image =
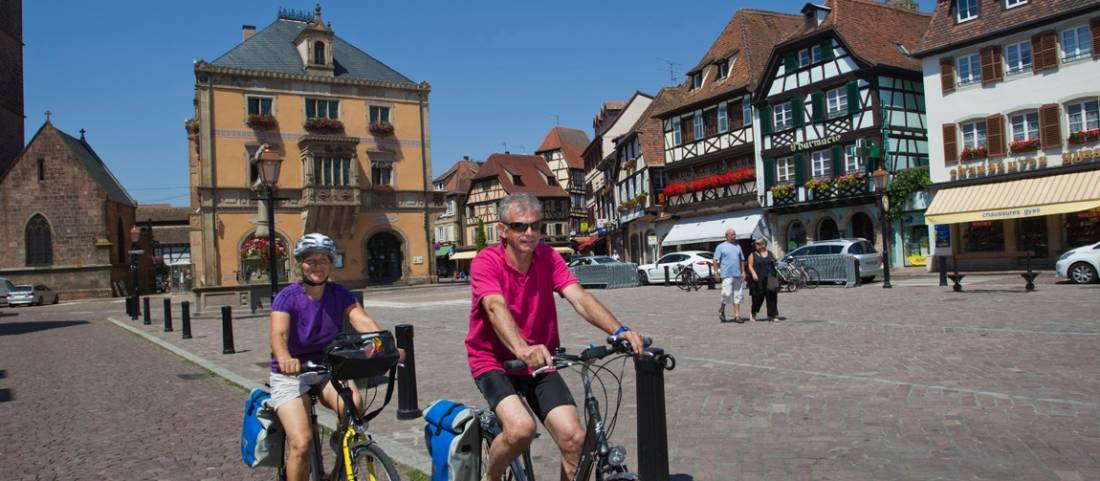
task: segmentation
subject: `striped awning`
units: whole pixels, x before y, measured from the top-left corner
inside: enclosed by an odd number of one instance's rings
[[[453,252],[450,256],[450,260],[456,260],[454,261],[463,260],[471,260],[477,255],[478,251],[474,250],[469,251]]]
[[[1089,171],[945,189],[938,191],[925,213],[926,224],[951,224],[976,221],[1009,219],[1053,215],[1082,211],[1100,207],[1100,170]]]

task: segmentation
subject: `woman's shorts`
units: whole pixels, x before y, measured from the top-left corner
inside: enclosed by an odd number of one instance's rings
[[[280,406],[301,396],[309,391],[311,386],[297,376],[290,376],[274,372],[270,374],[269,381],[271,389],[271,404],[277,411]]]

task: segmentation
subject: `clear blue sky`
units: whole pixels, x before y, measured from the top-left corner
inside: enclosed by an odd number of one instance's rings
[[[698,61],[738,7],[797,12],[806,2],[790,0],[732,2],[727,0],[655,1],[410,1],[342,0],[322,2],[323,14],[337,34],[413,80],[430,82],[433,177],[466,155],[480,160],[497,151],[532,152],[555,122],[591,133],[591,120],[604,100],[627,99],[637,89],[651,94],[669,83],[669,60],[678,76]],[[263,28],[274,21],[279,7],[313,10],[314,1],[284,0],[280,2],[191,0],[182,2],[51,0],[23,0],[26,132],[28,141],[43,123],[45,110],[52,110],[54,125],[75,136],[84,127],[89,141],[134,198],[141,203],[188,204],[187,154],[183,121],[193,115],[193,59],[214,60],[241,41],[241,24]],[[919,0],[923,11],[933,8],[933,0]]]

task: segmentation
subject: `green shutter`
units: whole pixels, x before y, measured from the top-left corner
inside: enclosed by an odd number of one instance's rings
[[[858,113],[861,109],[860,95],[858,81],[852,81],[847,84],[847,103],[848,113],[851,114]]]
[[[795,183],[798,187],[804,185],[807,179],[806,174],[806,169],[803,154],[795,154],[793,157],[795,165]]]
[[[833,39],[826,39],[820,46],[822,53],[822,59],[828,61],[826,60],[831,60],[834,58],[833,43]]]
[[[877,165],[878,160],[877,156],[874,156],[874,152],[878,150],[876,146],[870,144],[867,150],[868,153],[866,158],[860,159],[864,162],[864,166],[866,173],[870,174],[874,171]],[[871,143],[869,140],[865,142]]]
[[[797,58],[795,53],[788,53],[783,56],[783,65],[784,63],[786,73],[790,73],[798,67],[798,63]]]
[[[825,118],[825,100],[823,92],[814,92],[811,94],[812,118],[814,122],[822,122]]]
[[[766,158],[764,161],[764,171],[765,189],[769,189],[776,184],[776,178],[777,172],[774,158]]]
[[[844,174],[843,169],[843,151],[842,147],[838,145],[834,145],[831,149],[832,172],[833,178]]]
[[[796,97],[791,100],[792,106],[793,127],[799,128],[804,126],[804,99],[801,97]]]
[[[758,110],[760,119],[761,131],[762,135],[772,134],[773,130],[773,123],[772,114],[770,106],[766,105]]]

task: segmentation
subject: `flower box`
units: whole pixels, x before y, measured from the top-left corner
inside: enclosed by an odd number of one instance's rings
[[[246,123],[250,128],[257,129],[266,129],[275,128],[279,125],[277,120],[273,115],[250,114],[247,119]]]
[[[793,203],[797,200],[797,191],[793,184],[785,183],[773,185],[770,190],[773,197],[773,203],[779,205]]]
[[[808,194],[812,194],[813,198],[820,199],[832,197],[833,193],[833,188],[832,179],[826,178],[820,179],[809,179],[804,185]]]
[[[1100,139],[1100,129],[1092,129],[1090,130],[1083,130],[1071,133],[1068,139],[1069,143],[1074,144],[1078,144],[1090,142],[1094,142]]]
[[[983,159],[988,157],[988,150],[984,147],[980,147],[972,148],[968,147],[963,149],[961,153],[961,158],[965,160]]]
[[[369,130],[372,134],[376,135],[385,136],[389,136],[394,134],[394,127],[391,123],[387,122],[376,121],[374,122],[370,122],[369,126]]]
[[[1028,139],[1030,140],[1014,141],[1010,143],[1010,152],[1015,153],[1030,152],[1039,150],[1040,146],[1040,139]]]
[[[338,133],[343,132],[344,126],[341,121],[334,119],[316,117],[307,119],[304,125],[304,128],[310,131],[320,133]]]
[[[862,172],[858,172],[847,175],[837,177],[835,182],[836,192],[838,197],[847,197],[861,195],[866,193],[866,175]]]

